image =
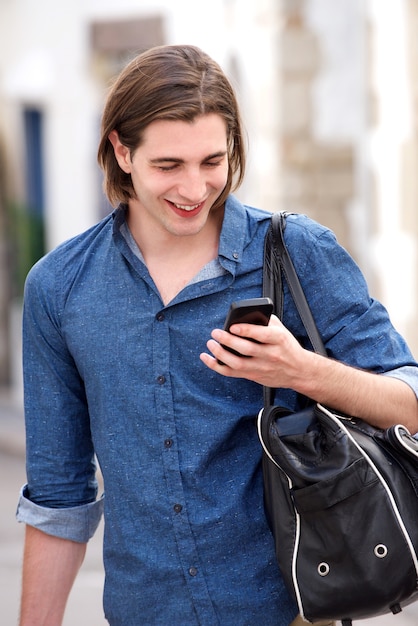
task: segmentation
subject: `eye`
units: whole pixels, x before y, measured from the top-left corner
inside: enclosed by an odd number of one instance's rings
[[[222,160],[218,160],[216,161],[209,161],[204,164],[208,167],[216,167],[221,165],[222,164]]]
[[[158,166],[158,168],[157,169],[162,172],[168,172],[172,171],[178,167],[178,164],[174,164],[172,165],[162,166]]]

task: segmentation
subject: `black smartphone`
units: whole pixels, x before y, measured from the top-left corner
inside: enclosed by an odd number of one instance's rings
[[[247,323],[267,326],[273,311],[273,303],[271,299],[267,297],[259,297],[261,298],[256,298],[237,301],[231,304],[225,321],[223,329],[228,331],[233,324],[238,323]],[[225,349],[239,356],[244,356],[236,351],[222,344]],[[250,337],[246,339],[253,341]]]

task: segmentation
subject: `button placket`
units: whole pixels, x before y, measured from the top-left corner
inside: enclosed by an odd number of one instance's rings
[[[154,375],[155,387],[155,413],[161,438],[162,450],[161,458],[163,465],[167,488],[165,502],[170,507],[172,523],[180,565],[187,578],[193,600],[197,606],[203,603],[207,608],[212,606],[205,579],[203,575],[198,575],[199,558],[195,539],[191,527],[187,509],[179,457],[175,439],[173,435],[176,431],[176,424],[173,397],[172,383],[170,375],[170,319],[172,314],[170,310],[165,310],[164,315],[158,314],[154,317],[153,334],[152,338],[153,344],[152,366]],[[214,612],[212,618],[209,618],[208,624],[217,623]]]

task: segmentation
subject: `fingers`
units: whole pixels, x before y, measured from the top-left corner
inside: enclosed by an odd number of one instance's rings
[[[207,344],[208,348],[217,360],[227,363],[232,367],[238,367],[243,364],[234,359],[230,362],[229,355],[230,351],[237,356],[252,357],[260,355],[260,344],[274,344],[277,340],[277,327],[284,328],[276,316],[272,316],[268,326],[263,326],[245,323],[235,324],[227,331],[219,329],[214,329],[211,334],[212,338]],[[229,352],[225,355],[225,349]]]
[[[248,324],[237,324],[231,327],[231,332],[227,332],[219,329],[212,330],[212,337],[207,343],[207,347],[213,356],[204,353],[200,355],[201,361],[211,369],[224,375],[238,377],[244,376],[253,379],[256,374],[260,372],[260,363],[258,362],[256,369],[254,359],[258,356],[262,356],[266,345],[272,340],[271,333],[267,327]]]
[[[238,324],[231,327],[231,333],[218,329],[213,330],[211,339],[206,343],[211,354],[201,354],[200,359],[206,366],[222,375],[239,378],[244,378],[269,386],[275,387],[279,386],[288,387],[303,369],[303,355],[305,351],[291,334],[276,317],[273,315],[268,326],[259,326],[248,324]],[[236,351],[239,355],[231,353],[228,348]]]
[[[239,378],[246,378],[253,381],[259,373],[259,369],[254,369],[254,359],[250,357],[236,355],[223,348],[216,340],[211,339],[207,343],[208,348],[212,354],[204,353],[200,354],[201,361],[210,369],[224,376]],[[248,343],[251,343],[247,340],[242,340]]]
[[[216,341],[243,354],[247,354],[247,348],[250,348],[247,343],[242,343],[241,339],[237,343],[236,338],[240,337],[253,342],[268,344],[269,343],[274,343],[274,333],[271,329],[279,327],[284,328],[282,324],[277,317],[273,315],[268,326],[254,324],[242,323],[232,325],[229,331],[214,329],[211,334],[212,338]],[[254,352],[250,351],[247,356],[252,356]],[[241,345],[242,350],[238,349]]]

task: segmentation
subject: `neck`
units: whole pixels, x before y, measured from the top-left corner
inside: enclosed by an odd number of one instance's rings
[[[142,224],[140,219],[128,219],[128,225],[135,240],[140,249],[149,272],[160,294],[162,301],[166,304],[172,300],[206,264],[217,257],[219,240],[223,217],[223,209],[209,216],[203,228],[197,233],[190,235],[175,235],[163,229],[151,229]]]
[[[141,251],[147,266],[149,259],[162,258],[169,258],[173,259],[194,256],[206,256],[211,255],[214,259],[217,254],[220,234],[222,226],[224,212],[223,207],[215,211],[211,211],[201,229],[191,234],[176,234],[171,232],[157,223],[150,223],[145,214],[129,210],[127,221],[132,235]]]

